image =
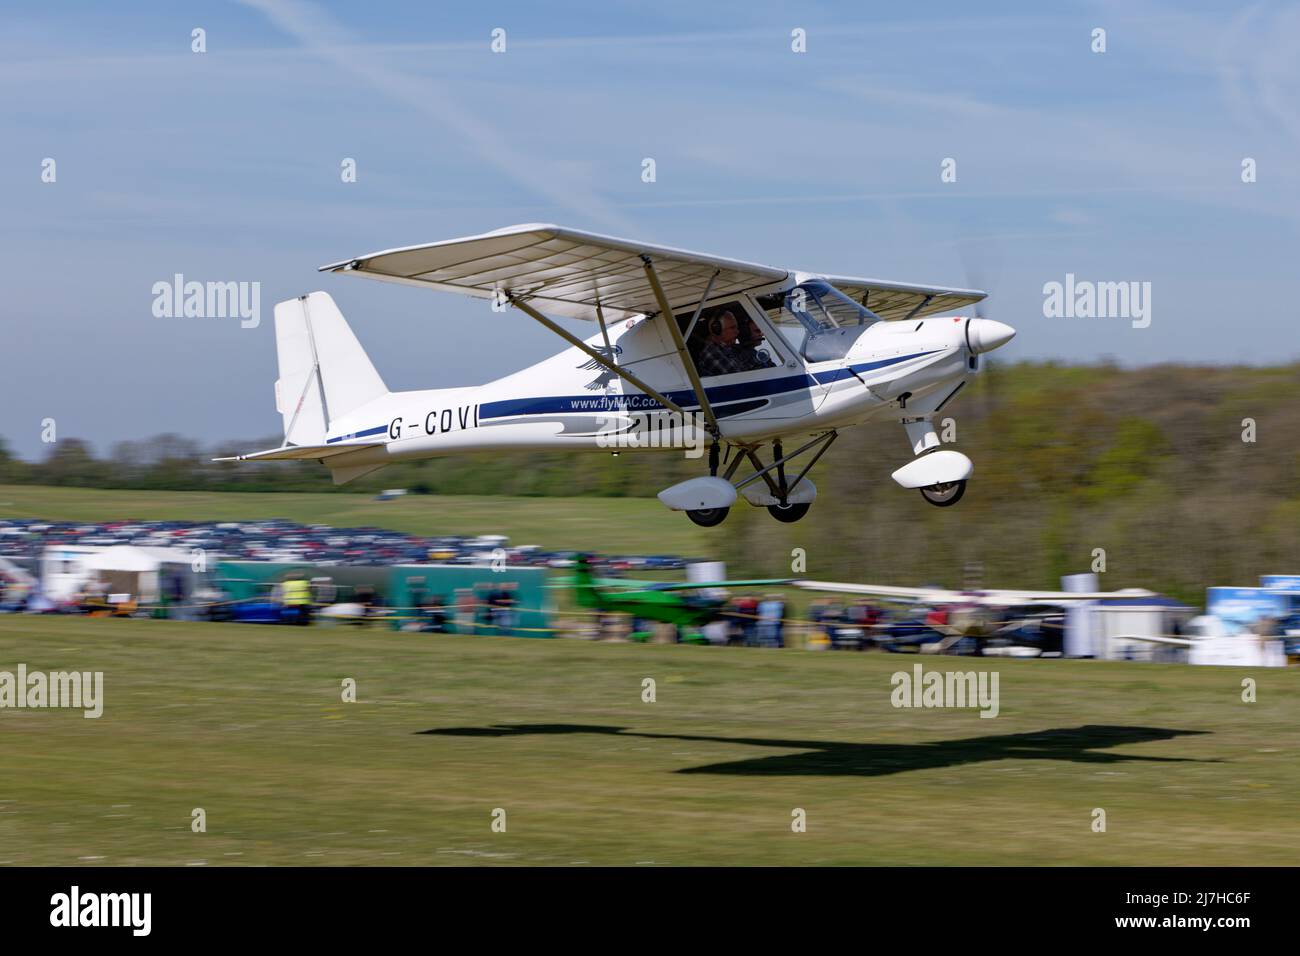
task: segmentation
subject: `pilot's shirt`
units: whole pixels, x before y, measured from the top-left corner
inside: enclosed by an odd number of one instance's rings
[[[702,376],[714,376],[774,367],[774,363],[766,353],[747,346],[720,344],[708,341],[701,350],[696,362],[698,372]]]

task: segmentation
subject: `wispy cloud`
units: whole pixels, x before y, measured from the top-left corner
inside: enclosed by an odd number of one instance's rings
[[[341,24],[320,7],[305,0],[239,0],[242,4],[258,11],[307,50],[387,96],[446,128],[479,158],[524,188],[594,223],[624,231],[634,229],[634,225],[592,191],[573,179],[560,163],[547,162],[534,155],[525,155],[489,122],[462,107],[438,81],[427,76],[415,77],[397,70],[362,45],[358,45]]]

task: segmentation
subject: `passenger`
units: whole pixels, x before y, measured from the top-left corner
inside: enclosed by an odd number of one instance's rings
[[[745,325],[745,334],[740,337],[740,347],[742,354],[742,358],[747,370],[755,370],[775,367],[775,363],[766,350],[758,348],[764,342],[765,336],[755,320],[747,315]]]

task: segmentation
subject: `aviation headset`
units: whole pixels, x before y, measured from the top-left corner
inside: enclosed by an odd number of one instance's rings
[[[710,317],[708,321],[707,328],[709,333],[714,336],[721,335],[723,330],[722,315],[723,313],[719,313]]]

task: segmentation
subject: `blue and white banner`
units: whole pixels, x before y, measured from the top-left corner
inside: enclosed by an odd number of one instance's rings
[[[1260,587],[1267,589],[1300,594],[1300,575],[1261,575],[1260,580]]]
[[[1287,603],[1284,595],[1276,591],[1260,588],[1211,587],[1207,589],[1207,612],[1239,630],[1248,630],[1262,618],[1278,618],[1286,614]]]

